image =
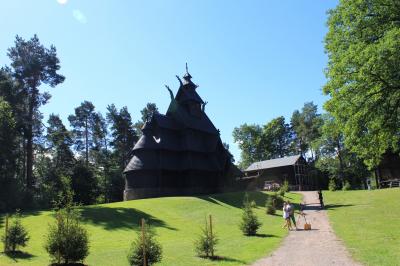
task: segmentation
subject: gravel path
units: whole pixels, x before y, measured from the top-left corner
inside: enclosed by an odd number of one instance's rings
[[[307,205],[305,209],[307,220],[312,226],[312,231],[306,231],[302,230],[296,231],[291,231],[284,241],[279,249],[273,252],[271,256],[262,259],[253,264],[253,266],[271,266],[282,265],[289,266],[299,265],[303,266],[320,265],[342,265],[346,266],[361,265],[352,259],[342,243],[333,232],[327,217],[326,211],[320,210],[317,192],[300,192],[303,196],[303,200]],[[298,228],[304,228],[304,221],[302,218],[298,223]],[[297,222],[297,213],[296,220]]]

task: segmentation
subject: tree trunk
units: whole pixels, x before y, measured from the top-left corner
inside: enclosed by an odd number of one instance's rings
[[[86,116],[85,121],[85,152],[86,166],[88,166],[89,155],[88,138],[88,120]]]
[[[26,131],[26,142],[27,140],[26,147],[26,185],[29,191],[33,188],[34,181],[33,183],[33,120],[34,104],[35,94],[33,93],[30,100],[28,108],[28,124],[25,133]]]
[[[341,153],[341,149],[340,144],[338,141],[337,146],[338,151],[337,153],[339,161],[339,178],[342,184],[342,188],[344,185],[344,168],[343,159]]]

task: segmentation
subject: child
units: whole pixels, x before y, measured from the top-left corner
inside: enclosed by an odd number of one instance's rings
[[[285,223],[283,227],[284,228],[288,228],[288,230],[291,230],[292,228],[290,220],[290,215],[289,211],[288,204],[287,202],[284,202],[283,208],[282,212],[283,210],[283,218],[285,219]]]

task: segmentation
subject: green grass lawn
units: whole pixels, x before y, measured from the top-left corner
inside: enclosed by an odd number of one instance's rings
[[[388,189],[368,191],[324,192],[329,218],[334,230],[338,236],[343,240],[355,259],[366,265],[400,265],[400,189]]]
[[[136,232],[139,228],[139,219],[146,218],[154,228],[163,247],[163,261],[158,265],[242,265],[250,263],[268,254],[278,247],[282,239],[288,233],[281,229],[282,219],[279,210],[276,216],[266,216],[264,207],[267,195],[260,192],[249,193],[250,200],[255,200],[258,206],[255,210],[263,225],[256,237],[244,237],[238,227],[242,215],[241,207],[244,193],[230,193],[199,197],[179,197],[148,199],[84,207],[81,210],[84,225],[88,229],[90,238],[90,254],[84,262],[90,265],[128,265],[126,255],[131,242],[136,236]],[[49,265],[50,259],[43,247],[48,224],[53,221],[53,213],[49,211],[38,211],[36,212],[24,213],[22,222],[28,230],[31,238],[27,247],[21,249],[27,253],[19,258],[12,259],[0,253],[0,265]],[[208,214],[212,214],[214,223],[213,227],[219,239],[216,255],[224,258],[218,261],[211,261],[196,257],[193,243],[198,236]],[[299,202],[301,197],[299,194],[286,194],[294,202]],[[4,232],[4,217],[0,215],[0,224]]]

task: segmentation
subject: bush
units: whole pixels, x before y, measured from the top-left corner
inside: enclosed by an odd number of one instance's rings
[[[272,202],[275,209],[281,209],[283,208],[283,204],[284,202],[283,198],[278,195],[278,193],[272,193],[270,197],[272,198]]]
[[[77,211],[70,207],[58,210],[56,213],[56,220],[54,224],[49,225],[49,230],[45,244],[45,248],[54,261],[56,261],[58,264],[63,263],[67,264],[69,263],[82,261],[89,255],[88,236],[87,231],[79,224],[79,215]]]
[[[257,205],[255,201],[253,199],[250,203],[251,208],[257,208]]]
[[[245,195],[243,211],[242,220],[240,224],[240,228],[243,233],[248,236],[252,236],[256,235],[257,231],[261,225],[261,223],[259,222],[257,217],[254,212],[248,199],[248,195],[247,194]]]
[[[29,237],[27,232],[25,228],[22,226],[21,222],[21,218],[19,212],[17,211],[12,222],[10,224],[7,230],[6,235],[2,236],[2,243],[3,241],[5,251],[8,252],[8,251],[15,252],[18,248],[20,246],[25,247],[27,242],[29,241]]]
[[[274,215],[276,213],[276,209],[273,198],[272,196],[269,196],[266,202],[266,213],[272,215]]]
[[[285,180],[284,182],[278,191],[278,194],[282,197],[286,196],[285,195],[285,193],[289,192],[289,185],[288,181]]]
[[[154,232],[148,225],[144,224],[144,239],[142,235],[142,231],[138,231],[136,239],[132,243],[130,249],[129,249],[127,258],[128,258],[129,265],[135,266],[139,266],[144,265],[143,248],[144,246],[145,250],[146,260],[146,265],[152,265],[156,263],[161,261],[162,257],[162,248],[160,244],[156,241]]]
[[[349,182],[347,181],[345,181],[345,183],[342,189],[344,191],[346,191],[351,190],[351,186]]]
[[[336,191],[337,188],[336,183],[334,179],[335,178],[331,178],[329,182],[329,183],[328,187],[329,191]]]
[[[218,242],[218,240],[215,233],[211,229],[211,222],[209,225],[206,218],[205,220],[205,226],[206,227],[202,228],[202,233],[199,237],[197,241],[195,241],[195,249],[198,256],[203,257],[210,258],[214,257],[215,251],[216,251],[215,247]]]

